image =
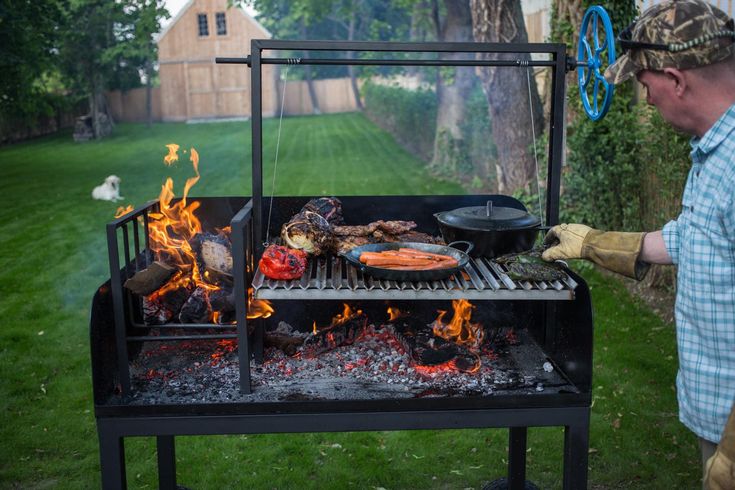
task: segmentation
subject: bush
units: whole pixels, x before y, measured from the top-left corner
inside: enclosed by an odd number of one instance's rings
[[[366,114],[375,124],[391,133],[400,144],[425,161],[429,161],[433,155],[434,139],[436,128],[437,101],[434,91],[424,89],[410,90],[394,86],[379,85],[368,81],[363,86],[363,92]]]

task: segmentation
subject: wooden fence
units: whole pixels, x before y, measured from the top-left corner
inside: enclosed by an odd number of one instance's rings
[[[321,113],[329,113],[348,112],[356,110],[357,106],[349,78],[340,78],[336,79],[320,79],[313,82],[316,95]],[[116,122],[146,122],[146,88],[136,88],[125,92],[115,91],[106,93],[111,113]],[[306,81],[290,81],[285,84],[284,115],[301,115],[314,113]],[[160,87],[154,87],[152,94],[153,121],[163,121],[172,119],[162,110],[162,96]],[[272,102],[264,100],[263,107],[263,114],[279,114],[283,85],[279,81],[276,101]],[[242,117],[250,117],[249,104],[238,114]]]

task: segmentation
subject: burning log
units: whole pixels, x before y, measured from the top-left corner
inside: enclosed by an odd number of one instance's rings
[[[340,346],[349,345],[353,343],[364,333],[367,323],[367,316],[360,311],[342,321],[335,323],[327,328],[316,332],[304,340],[302,350],[304,357],[311,358]]]
[[[456,343],[434,335],[432,328],[428,325],[412,317],[402,317],[394,320],[393,330],[396,337],[410,355],[412,360],[419,366],[436,366],[451,363],[454,368],[461,372],[474,372],[479,366],[479,358],[465,347]]]
[[[184,286],[168,290],[165,288],[143,298],[143,310],[145,323],[151,325],[163,324],[171,320],[174,316],[178,314],[184,304],[190,295],[190,290]]]
[[[191,243],[192,248],[196,254],[201,270],[210,270],[217,273],[232,276],[233,261],[230,238],[225,232],[220,232],[219,234],[201,233],[195,236]]]
[[[182,307],[178,316],[181,323],[203,323],[208,322],[212,315],[212,308],[208,296],[208,291],[202,288],[197,288],[189,297]]]
[[[138,272],[124,283],[125,287],[134,293],[141,296],[146,296],[156,291],[166,284],[176,270],[176,269],[160,261],[154,261],[149,267]]]

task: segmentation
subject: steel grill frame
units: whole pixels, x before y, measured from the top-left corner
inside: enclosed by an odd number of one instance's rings
[[[288,281],[267,279],[258,268],[252,282],[255,298],[271,300],[286,299],[296,299],[311,300],[315,298],[330,300],[418,300],[457,299],[479,300],[488,299],[488,292],[494,299],[573,300],[577,283],[569,276],[560,281],[514,281],[507,274],[507,269],[502,265],[484,257],[472,258],[463,271],[470,279],[465,279],[464,274],[456,274],[447,279],[431,281],[398,281],[372,278],[342,258],[332,256],[309,260],[305,274],[299,279]]]
[[[318,261],[300,281],[266,281],[255,267],[264,247],[262,140],[262,64],[398,64],[420,66],[478,65],[514,68],[540,66],[549,67],[552,73],[546,205],[547,224],[558,224],[560,184],[564,137],[565,72],[571,68],[564,44],[343,42],[252,40],[250,57],[221,60],[251,66],[252,102],[252,199],[240,204],[231,221],[240,384],[242,393],[251,393],[250,358],[262,348],[262,322],[256,322],[253,338],[248,335],[246,290],[253,284],[256,298],[299,301],[356,300],[378,300],[439,301],[459,298],[507,302],[519,306],[540,317],[535,334],[578,391],[567,393],[475,397],[362,400],[316,400],[261,403],[209,401],[171,405],[130,405],[129,360],[144,336],[130,335],[135,309],[122,286],[124,279],[147,264],[149,246],[147,232],[144,247],[135,221],[140,216],[147,231],[147,212],[158,204],[152,202],[107,225],[111,280],[100,288],[94,298],[90,328],[95,409],[99,436],[102,485],[105,489],[126,488],[124,437],[151,436],[157,437],[159,488],[176,489],[175,435],[185,435],[465,428],[509,428],[508,489],[519,490],[525,486],[527,429],[532,426],[564,426],[563,489],[586,488],[592,377],[592,315],[589,291],[583,279],[570,272],[567,280],[547,282],[512,281],[502,266],[485,259],[473,259],[464,271],[469,279],[458,273],[454,279],[428,282],[379,281],[366,277],[342,260],[331,258]],[[450,52],[475,53],[476,59],[456,63],[425,59],[391,60],[280,58],[263,57],[263,50],[291,51],[439,53]],[[278,223],[297,210],[308,198],[283,198]],[[490,53],[520,54],[519,59],[488,60],[478,57]],[[164,325],[196,332],[210,325]],[[534,53],[549,55],[549,60],[527,60]],[[464,198],[455,196],[458,205],[465,205]],[[125,249],[121,264],[120,247]],[[424,198],[424,204],[437,204]]]

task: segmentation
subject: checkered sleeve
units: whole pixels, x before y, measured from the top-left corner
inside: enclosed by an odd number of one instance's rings
[[[665,225],[664,226],[662,232],[665,247],[674,264],[679,264],[679,228],[677,220],[672,220]]]

